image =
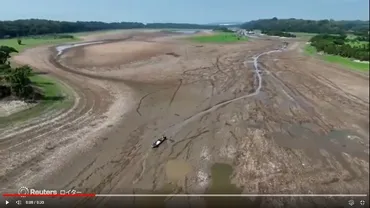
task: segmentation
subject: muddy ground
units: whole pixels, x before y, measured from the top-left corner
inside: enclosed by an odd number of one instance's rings
[[[235,193],[304,194],[308,193],[325,194],[369,193],[369,79],[367,75],[355,73],[304,55],[299,50],[305,43],[291,40],[287,50],[262,55],[259,59],[260,77],[255,72],[253,58],[262,53],[278,49],[284,44],[279,40],[252,40],[244,43],[228,44],[199,44],[176,38],[162,32],[133,31],[88,37],[88,40],[105,39],[125,39],[124,41],[73,48],[54,60],[56,52],[48,47],[29,49],[14,59],[21,63],[26,63],[59,79],[69,88],[75,101],[72,108],[58,112],[49,111],[39,117],[16,126],[10,126],[0,132],[1,186],[5,190],[14,192],[21,186],[56,189],[76,189],[83,192],[104,193]],[[262,206],[294,206],[303,201],[308,205],[326,203],[331,199],[293,198],[268,198],[247,199],[249,203]],[[152,142],[164,134],[170,138],[156,150],[151,148]],[[95,202],[103,206],[109,201],[105,198],[96,198]],[[187,200],[194,204],[203,204],[202,199]]]

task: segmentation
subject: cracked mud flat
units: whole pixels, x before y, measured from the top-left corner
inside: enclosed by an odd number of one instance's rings
[[[52,124],[39,121],[37,130],[25,139],[27,132],[19,132],[17,137],[1,141],[1,158],[14,165],[2,172],[1,186],[11,189],[32,184],[40,188],[65,189],[73,188],[83,192],[106,193],[130,193],[144,191],[165,192],[169,184],[173,192],[188,193],[205,193],[212,184],[220,183],[211,175],[216,163],[227,164],[231,167],[230,182],[244,193],[294,193],[303,194],[368,193],[369,122],[368,118],[369,110],[368,77],[350,72],[302,55],[298,51],[296,43],[291,43],[292,47],[285,52],[264,54],[259,59],[262,81],[260,92],[253,94],[258,86],[258,81],[253,64],[253,58],[262,53],[277,49],[282,45],[279,41],[255,40],[247,43],[226,45],[189,43],[183,40],[174,40],[160,33],[134,35],[129,33],[127,41],[74,48],[61,56],[59,68],[50,63],[47,48],[36,48],[25,52],[18,59],[54,74],[75,90],[76,102],[74,108],[58,114],[65,116]],[[300,199],[263,198],[253,201],[254,205],[267,206],[296,206]],[[152,142],[165,133],[170,139],[157,149],[150,148]],[[329,199],[315,200],[304,198],[304,202],[310,205],[324,203]],[[105,198],[96,198],[96,202],[102,205],[108,202]],[[122,57],[128,47],[131,51],[131,57]],[[62,129],[49,133],[50,129],[58,126]],[[147,49],[148,53],[141,57],[140,52]],[[104,55],[105,50],[110,56]]]

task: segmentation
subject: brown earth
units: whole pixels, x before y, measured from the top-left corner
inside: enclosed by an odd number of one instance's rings
[[[22,126],[9,127],[0,133],[1,187],[14,192],[21,186],[56,189],[76,189],[83,192],[106,193],[132,193],[139,190],[160,191],[170,183],[183,193],[203,193],[212,184],[211,169],[215,163],[224,163],[232,166],[231,182],[243,189],[243,193],[299,194],[314,193],[320,194],[369,193],[369,173],[369,79],[367,75],[355,73],[313,58],[303,56],[299,51],[303,44],[292,40],[287,51],[265,54],[259,58],[262,80],[262,89],[256,92],[258,81],[253,65],[253,56],[279,48],[283,44],[278,40],[253,40],[246,43],[228,44],[200,44],[174,39],[163,33],[132,33],[106,35],[105,39],[131,38],[126,41],[74,48],[65,53],[56,63],[48,58],[51,52],[47,47],[31,48],[15,58],[19,62],[29,64],[58,78],[73,89],[76,104],[72,109],[51,113],[49,118],[39,118]],[[297,206],[297,199],[267,198],[255,201],[258,205]],[[157,149],[151,149],[150,144],[164,133],[170,139]],[[327,199],[317,200],[302,198],[307,203],[325,203]],[[96,202],[102,205],[107,202],[107,198],[96,198]]]
[[[147,59],[160,54],[164,54],[167,48],[162,44],[149,42],[135,41],[128,41],[123,42],[117,42],[109,43],[101,45],[93,45],[81,48],[78,50],[73,50],[63,56],[67,62],[75,66],[80,67],[88,67],[111,66],[115,66],[125,62],[129,61],[133,62]],[[118,59],[117,54],[121,54]]]

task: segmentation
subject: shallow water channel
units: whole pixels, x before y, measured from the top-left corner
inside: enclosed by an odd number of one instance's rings
[[[106,42],[104,41],[92,41],[90,42],[76,43],[61,45],[55,47],[56,51],[57,49],[58,54],[57,54],[58,56],[62,54],[65,50],[75,47],[87,45],[98,44]]]

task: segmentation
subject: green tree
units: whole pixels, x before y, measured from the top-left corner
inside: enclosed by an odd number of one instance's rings
[[[12,53],[17,53],[19,52],[15,49],[11,47],[7,46],[0,46],[0,65],[9,64],[9,63],[8,59],[12,56],[9,55]]]
[[[10,84],[12,94],[22,98],[30,98],[33,94],[34,91],[31,85],[32,83],[29,77],[31,75],[32,69],[28,66],[23,66],[14,69],[5,77],[6,81]]]
[[[0,76],[3,76],[4,75],[10,72],[11,68],[9,60],[10,56],[11,58],[10,54],[14,52],[18,52],[14,48],[6,46],[0,46]],[[0,78],[1,80],[1,77]]]

